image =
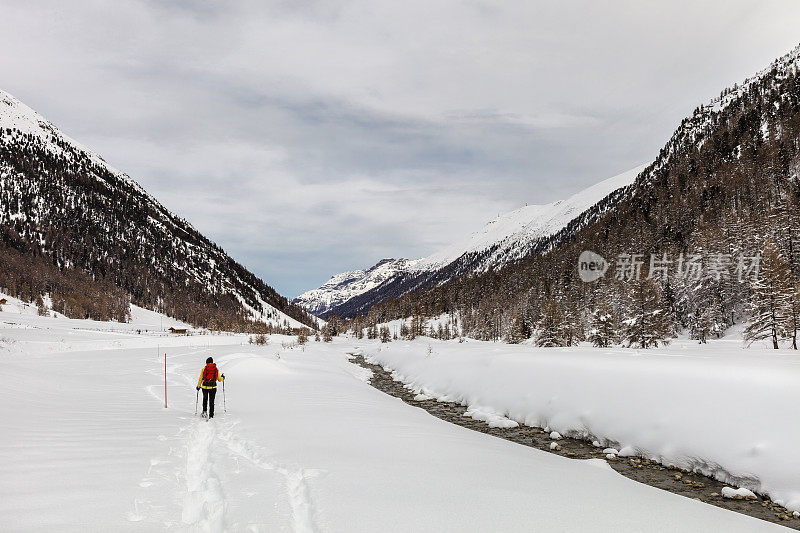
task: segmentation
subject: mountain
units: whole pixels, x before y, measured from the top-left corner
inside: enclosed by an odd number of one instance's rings
[[[527,256],[539,242],[556,233],[585,211],[613,192],[632,183],[645,166],[640,166],[596,184],[564,200],[544,205],[529,205],[499,216],[489,222],[480,230],[425,258],[413,260],[403,259],[383,259],[371,268],[340,273],[318,288],[306,292],[292,300],[320,317],[335,313],[341,316],[350,316],[367,311],[369,307],[391,296],[396,298],[409,291],[438,285],[458,275],[481,273],[498,268]]]
[[[551,235],[534,242],[526,258],[471,276],[453,276],[447,282],[391,298],[370,307],[365,323],[381,322],[412,316],[458,315],[462,334],[482,339],[506,339],[515,342],[531,336],[548,346],[567,346],[608,326],[610,337],[641,347],[652,345],[644,336],[652,334],[658,344],[675,332],[687,331],[702,343],[710,335],[723,335],[726,329],[744,320],[756,330],[774,331],[776,338],[787,335],[794,345],[800,326],[800,45],[751,78],[724,90],[707,104],[698,107],[682,121],[655,158],[631,184],[615,190]],[[587,249],[601,255],[616,268],[592,283],[584,283],[578,274],[578,258]],[[627,275],[623,265],[639,257],[638,277]],[[764,270],[749,270],[761,256],[769,260]],[[752,322],[765,317],[774,321],[768,325]],[[695,262],[695,270],[689,270],[688,261]],[[782,307],[769,309],[778,300]]]
[[[170,212],[128,176],[107,164],[102,158],[62,133],[52,123],[6,92],[0,91],[0,266],[0,286],[14,296],[30,301],[49,294],[54,309],[71,317],[126,320],[130,302],[203,327],[233,330],[259,330],[313,325],[316,320],[302,308],[288,301],[184,220]]]
[[[337,274],[318,288],[310,290],[293,299],[294,303],[301,305],[315,315],[322,316],[334,311],[355,297],[365,293],[398,276],[411,271],[414,261],[403,259],[396,259],[388,258],[380,261],[375,265],[366,269],[349,271]]]

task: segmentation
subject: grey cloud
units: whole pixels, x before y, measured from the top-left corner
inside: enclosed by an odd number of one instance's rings
[[[55,0],[25,3],[0,1],[0,86],[47,116],[61,128],[136,179],[168,207],[184,217],[285,294],[290,296],[317,285],[339,270],[369,266],[384,256],[425,256],[504,211],[529,203],[548,203],[653,158],[683,116],[725,87],[751,74],[794,45],[800,25],[800,5],[787,1],[750,2],[593,3],[383,2],[368,1],[306,2],[87,2],[66,7]]]

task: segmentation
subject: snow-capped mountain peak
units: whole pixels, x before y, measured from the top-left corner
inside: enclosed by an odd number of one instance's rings
[[[644,167],[640,166],[607,179],[569,197],[549,204],[525,206],[492,219],[481,229],[427,257],[415,260],[401,259],[384,259],[368,269],[350,271],[337,274],[320,287],[303,293],[293,300],[318,315],[339,312],[352,315],[352,305],[358,301],[357,309],[389,296],[396,296],[422,286],[441,283],[457,274],[483,272],[522,258],[529,254],[537,242],[558,232],[578,216],[614,191],[632,184]]]
[[[328,281],[318,288],[308,291],[294,299],[295,303],[299,303],[305,307],[311,312],[318,315],[323,314],[341,305],[354,297],[371,290],[392,279],[399,274],[413,271],[419,260],[385,258],[370,268],[343,272],[335,275]]]
[[[646,166],[642,165],[602,181],[563,200],[541,205],[529,205],[501,215],[490,221],[481,229],[467,237],[419,261],[416,265],[419,269],[429,269],[446,266],[465,254],[472,253],[480,253],[496,247],[490,257],[483,261],[480,270],[485,270],[491,266],[501,265],[524,256],[535,241],[554,234],[587,209],[614,191],[631,184]]]

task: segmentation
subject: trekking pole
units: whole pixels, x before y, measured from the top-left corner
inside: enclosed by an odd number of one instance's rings
[[[197,411],[199,398],[199,390],[196,390],[196,404],[195,415],[197,415]]]
[[[226,413],[227,411],[226,406],[225,387],[224,382],[224,378],[222,382],[223,384],[223,400],[224,412]]]

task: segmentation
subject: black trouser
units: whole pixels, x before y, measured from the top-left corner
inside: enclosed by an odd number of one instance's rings
[[[206,413],[207,409],[207,404],[210,403],[208,414],[209,418],[213,418],[214,414],[214,405],[215,397],[217,389],[213,388],[209,389],[204,388],[202,389],[203,395],[203,401],[202,403],[203,413]]]

